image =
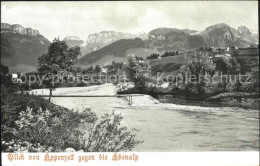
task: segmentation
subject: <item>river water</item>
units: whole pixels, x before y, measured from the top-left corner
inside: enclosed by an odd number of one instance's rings
[[[143,152],[148,151],[227,151],[257,151],[259,147],[259,110],[247,110],[235,108],[217,108],[185,106],[181,106],[170,104],[162,104],[148,96],[140,96],[136,97],[133,97],[133,105],[129,106],[127,98],[107,97],[102,98],[100,97],[62,97],[52,98],[53,103],[66,107],[75,111],[81,111],[87,108],[91,108],[99,117],[106,113],[112,113],[113,110],[116,113],[121,113],[124,119],[123,119],[121,124],[129,129],[134,128],[140,130],[137,134],[137,139],[143,140],[144,142],[136,146],[132,151],[139,151]],[[108,84],[93,87],[73,88],[70,89],[66,88],[59,89],[53,94],[74,95],[114,95],[116,90],[112,84]]]

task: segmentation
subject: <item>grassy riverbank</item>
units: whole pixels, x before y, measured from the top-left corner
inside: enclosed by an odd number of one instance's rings
[[[176,96],[167,95],[163,97],[159,97],[158,100],[163,103],[170,103],[182,105],[189,105],[207,107],[238,107],[246,109],[252,109],[259,110],[259,98],[256,97],[254,98],[244,96],[234,97],[223,97],[217,98],[214,100],[211,99],[211,97],[206,100],[199,101],[197,100],[191,100],[176,97]],[[223,94],[225,93],[221,94],[219,95],[225,95]]]
[[[168,89],[150,87],[145,89],[139,89],[134,87],[128,89],[124,91],[119,91],[118,94],[144,94],[149,95],[159,100],[160,102],[165,103],[170,103],[184,105],[192,105],[196,106],[213,107],[238,107],[246,109],[254,109],[258,110],[259,108],[259,95],[258,93],[236,92],[229,92],[210,94],[203,94],[199,95],[194,93],[189,93],[185,91],[177,90],[173,91]]]

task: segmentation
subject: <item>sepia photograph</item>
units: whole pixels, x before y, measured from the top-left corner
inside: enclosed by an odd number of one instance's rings
[[[59,152],[63,153],[86,152],[114,152],[113,159],[138,160],[138,154],[121,156],[118,152],[259,152],[259,48],[258,1],[74,1],[1,1],[1,152],[10,154]]]

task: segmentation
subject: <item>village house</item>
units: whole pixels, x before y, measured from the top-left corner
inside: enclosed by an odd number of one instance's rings
[[[108,72],[108,68],[101,68],[101,73],[105,73],[106,74]]]

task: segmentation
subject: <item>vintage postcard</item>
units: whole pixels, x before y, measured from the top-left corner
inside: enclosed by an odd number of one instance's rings
[[[259,48],[258,1],[54,1],[48,2],[40,1],[1,1],[1,141],[2,165],[87,165],[158,165],[163,162],[169,165],[232,165],[255,166],[259,165]]]

